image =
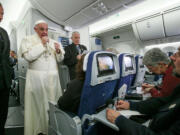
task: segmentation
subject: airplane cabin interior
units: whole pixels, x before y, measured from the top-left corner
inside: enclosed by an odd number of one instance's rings
[[[116,110],[114,106],[117,100],[131,100],[137,102],[151,98],[151,93],[142,93],[141,86],[144,83],[155,85],[160,85],[163,80],[163,75],[155,75],[143,64],[143,58],[146,52],[154,48],[159,48],[169,57],[175,53],[180,45],[180,0],[90,0],[11,0],[0,0],[4,10],[4,16],[0,26],[6,30],[9,36],[10,42],[10,49],[16,52],[18,61],[14,68],[14,76],[10,89],[8,114],[5,126],[5,131],[6,135],[24,135],[25,113],[25,93],[27,72],[30,64],[25,58],[19,56],[20,48],[23,39],[27,36],[35,34],[35,23],[39,20],[44,20],[48,25],[48,37],[52,39],[63,47],[66,53],[65,49],[73,43],[72,38],[72,32],[77,31],[80,35],[80,44],[84,45],[87,49],[83,64],[83,72],[85,72],[84,83],[82,87],[81,96],[77,114],[73,115],[59,108],[57,104],[49,102],[48,117],[48,135],[98,135],[97,130],[97,123],[100,123],[115,131],[119,131],[118,126],[108,121],[106,117],[106,108],[109,107]],[[58,65],[59,80],[63,96],[68,88],[68,83],[71,81],[68,66],[61,61]],[[127,110],[123,110],[119,112],[128,119],[133,115],[139,116],[144,115],[139,112]],[[147,122],[142,124],[146,126]]]

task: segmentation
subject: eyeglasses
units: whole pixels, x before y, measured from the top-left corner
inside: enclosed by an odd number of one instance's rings
[[[154,72],[159,68],[159,64],[155,66],[149,66],[151,65],[147,66],[147,67],[150,72]]]

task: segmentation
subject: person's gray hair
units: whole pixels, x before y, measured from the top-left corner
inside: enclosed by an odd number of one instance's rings
[[[72,32],[72,36],[75,34],[79,34],[79,35],[81,34],[77,31],[73,31],[75,32]]]
[[[170,62],[170,60],[166,54],[158,48],[154,48],[146,52],[143,58],[143,64],[147,66],[155,66],[159,64],[160,63],[169,64]]]

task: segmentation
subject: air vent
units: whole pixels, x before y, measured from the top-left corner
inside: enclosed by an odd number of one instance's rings
[[[122,6],[130,3],[136,0],[100,0],[105,4],[103,5],[107,5],[106,6],[109,10],[113,10]]]

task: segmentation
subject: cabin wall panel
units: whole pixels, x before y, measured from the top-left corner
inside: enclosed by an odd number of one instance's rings
[[[108,48],[113,48],[117,49],[119,53],[124,53],[139,54],[143,54],[144,46],[141,46],[139,42],[136,39],[133,33],[133,31],[128,31],[126,32],[125,32],[117,34],[111,36],[103,37],[102,40],[103,48],[104,50]],[[117,36],[118,34],[120,37],[120,39],[113,39],[113,36]]]

